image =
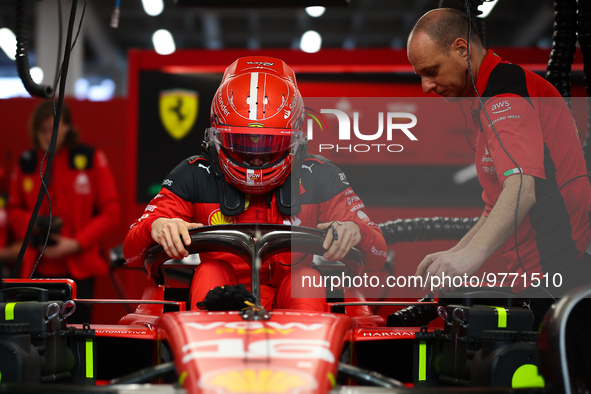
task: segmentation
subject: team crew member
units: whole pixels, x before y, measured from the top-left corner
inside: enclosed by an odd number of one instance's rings
[[[591,192],[579,136],[570,111],[557,91],[549,82],[532,72],[503,60],[493,52],[485,49],[475,29],[471,29],[468,48],[468,18],[455,9],[437,9],[426,13],[416,24],[408,37],[408,58],[416,73],[421,76],[424,93],[434,92],[450,101],[461,98],[474,98],[476,94],[471,79],[472,74],[483,105],[475,97],[471,108],[476,138],[476,166],[485,204],[483,215],[471,231],[451,249],[426,256],[416,269],[419,275],[458,275],[475,273],[489,256],[500,248],[508,264],[507,268],[498,271],[537,274],[562,271],[574,262],[581,263],[591,239],[589,228],[589,210],[591,206]],[[517,247],[513,234],[516,219],[519,225],[517,232]],[[515,215],[518,196],[519,200],[517,220]]]
[[[190,241],[188,230],[199,226],[229,223],[255,223],[288,224],[325,229],[332,223],[339,235],[333,239],[331,230],[326,233],[324,258],[338,261],[355,245],[365,253],[367,269],[380,270],[385,262],[386,245],[380,230],[364,213],[363,204],[351,188],[343,172],[324,158],[306,154],[306,142],[302,136],[303,103],[293,71],[282,60],[266,57],[248,57],[239,59],[227,68],[211,105],[211,126],[208,130],[203,154],[184,159],[164,180],[161,190],[148,205],[143,216],[134,222],[124,242],[123,251],[129,265],[141,265],[144,251],[155,242],[160,243],[171,258],[179,259],[189,255],[180,238],[188,245]],[[291,266],[290,253],[283,253],[264,263],[261,275],[261,298],[264,307],[316,310],[323,310],[325,303],[324,289],[291,289],[291,277],[308,275],[319,278],[319,273],[303,261]],[[205,253],[200,255],[201,263],[197,268],[191,286],[191,307],[202,301],[210,289],[220,286],[250,283],[250,268],[240,259],[228,253]]]
[[[6,195],[0,194],[0,277],[8,277],[12,266],[16,260],[20,250],[21,243],[14,241],[12,235],[9,222],[10,222],[9,215],[6,205],[7,201]]]
[[[35,271],[34,277],[69,278],[76,280],[78,298],[92,298],[95,277],[108,273],[108,264],[101,254],[101,241],[118,225],[120,218],[120,207],[114,179],[105,155],[101,150],[78,142],[79,134],[73,124],[70,109],[64,104],[56,142],[56,150],[47,187],[52,209],[53,223],[48,245]],[[53,102],[45,101],[37,106],[30,122],[30,133],[34,147],[22,154],[11,179],[9,202],[11,223],[17,238],[23,240],[41,185],[39,171],[45,152],[49,146],[53,128]],[[46,198],[38,211],[37,237],[32,237],[29,250],[25,253],[21,267],[21,276],[28,278],[37,260],[47,232],[49,208]],[[90,309],[81,304],[69,322],[89,322]]]

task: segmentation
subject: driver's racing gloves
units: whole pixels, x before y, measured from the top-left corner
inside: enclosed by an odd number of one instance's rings
[[[197,308],[206,309],[209,311],[238,311],[253,305],[255,301],[254,296],[249,292],[244,284],[232,285],[234,286],[226,285],[222,287],[218,286],[208,292],[204,300],[197,303]]]

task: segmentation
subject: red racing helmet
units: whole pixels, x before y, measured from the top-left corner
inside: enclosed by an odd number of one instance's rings
[[[220,166],[228,182],[247,194],[265,194],[283,183],[290,172],[295,154],[302,141],[303,100],[296,84],[294,72],[282,60],[268,57],[254,56],[240,58],[227,68],[220,86],[214,96],[211,108],[211,127],[207,132],[207,139],[214,142],[218,155]]]

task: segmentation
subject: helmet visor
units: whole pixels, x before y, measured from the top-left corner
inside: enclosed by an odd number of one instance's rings
[[[266,128],[248,127],[224,126],[218,125],[214,130],[213,134],[217,143],[229,151],[245,154],[258,155],[264,155],[282,152],[289,150],[292,146],[296,139],[296,131],[291,129]]]

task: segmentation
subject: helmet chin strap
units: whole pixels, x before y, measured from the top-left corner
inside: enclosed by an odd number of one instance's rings
[[[218,154],[213,141],[204,141],[202,144],[202,148],[203,154],[210,164],[217,182],[220,201],[220,210],[223,215],[228,216],[235,216],[243,212],[245,207],[245,198],[243,193],[234,186],[227,182],[219,163]]]
[[[293,161],[290,173],[286,178],[283,184],[276,188],[276,199],[279,211],[283,214],[289,216],[296,215],[301,211],[300,196],[300,187],[299,176],[304,158],[308,148],[307,143],[307,139],[304,139],[296,151],[296,155]]]

